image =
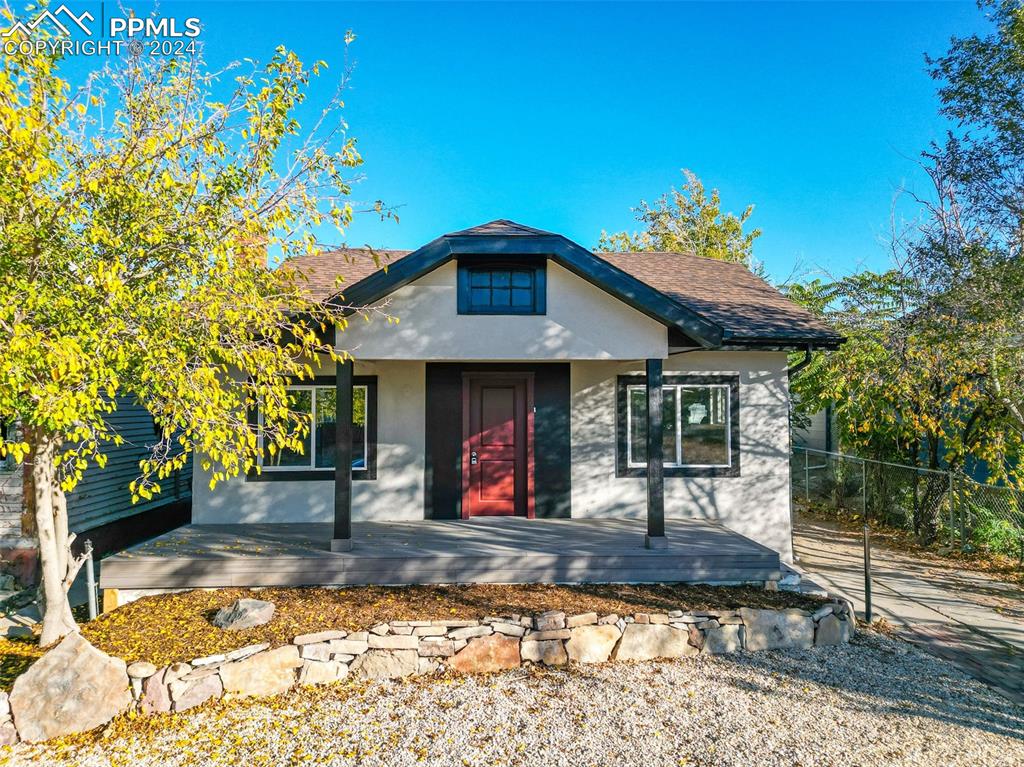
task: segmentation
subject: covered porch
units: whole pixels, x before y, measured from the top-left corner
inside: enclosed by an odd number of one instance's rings
[[[656,548],[645,547],[646,520],[609,519],[532,520],[506,516],[459,521],[355,522],[351,525],[351,549],[331,552],[332,526],[327,524],[188,525],[104,560],[99,585],[104,589],[177,589],[184,588],[330,585],[476,583],[754,582],[780,579],[779,553],[718,524],[696,519],[664,519],[666,545]]]

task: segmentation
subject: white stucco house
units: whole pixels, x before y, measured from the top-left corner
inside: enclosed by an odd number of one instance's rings
[[[381,251],[382,266],[367,251],[345,250],[297,260],[315,295],[353,307],[379,306],[381,310],[356,316],[334,341],[357,359],[337,370],[328,365],[311,385],[296,387],[296,405],[314,417],[306,452],[269,457],[260,472],[220,485],[213,492],[197,467],[193,487],[192,525],[182,533],[193,543],[218,534],[238,536],[265,555],[316,549],[315,570],[273,580],[270,564],[192,567],[192,585],[321,581],[372,582],[354,563],[368,557],[434,557],[438,571],[419,580],[587,579],[614,559],[613,547],[628,547],[630,557],[731,553],[730,565],[714,576],[704,562],[701,580],[741,580],[750,552],[771,552],[775,565],[791,559],[788,352],[835,349],[844,339],[740,265],[675,253],[594,253],[561,236],[502,220],[440,237],[415,251]],[[153,559],[146,578],[128,578],[129,562],[104,564],[105,587],[140,587],[173,577]],[[623,560],[623,579],[667,578],[686,575],[664,560]],[[440,557],[479,555],[475,571],[443,574]],[[535,571],[526,566],[529,556],[570,550],[576,563],[551,560]],[[709,529],[754,546],[733,550]],[[376,578],[388,582],[415,579],[396,570]],[[339,295],[336,277],[346,279]]]

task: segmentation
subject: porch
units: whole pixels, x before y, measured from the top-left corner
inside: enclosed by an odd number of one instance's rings
[[[471,519],[466,521],[354,522],[351,527],[352,548],[345,552],[331,552],[332,528],[330,524],[276,524],[188,525],[103,560],[100,583],[102,589],[164,589],[200,587],[472,583],[695,582],[750,582],[780,579],[779,553],[711,521],[691,519],[665,519],[666,545],[660,548],[645,548],[646,520],[606,519],[532,520],[508,517]]]

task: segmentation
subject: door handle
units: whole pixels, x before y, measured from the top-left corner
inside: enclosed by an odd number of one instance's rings
[[[477,465],[478,461],[478,456],[476,451],[471,451],[470,460],[471,465]]]

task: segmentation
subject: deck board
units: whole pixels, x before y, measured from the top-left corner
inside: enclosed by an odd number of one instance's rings
[[[643,547],[645,523],[641,520],[605,519],[537,520],[502,518],[452,522],[354,522],[352,551],[329,552],[330,524],[188,525],[104,560],[101,572],[101,588],[138,589],[204,587],[442,583],[621,582],[720,582],[772,580],[780,577],[779,553],[716,524],[702,520],[666,519],[667,549],[649,550]]]

